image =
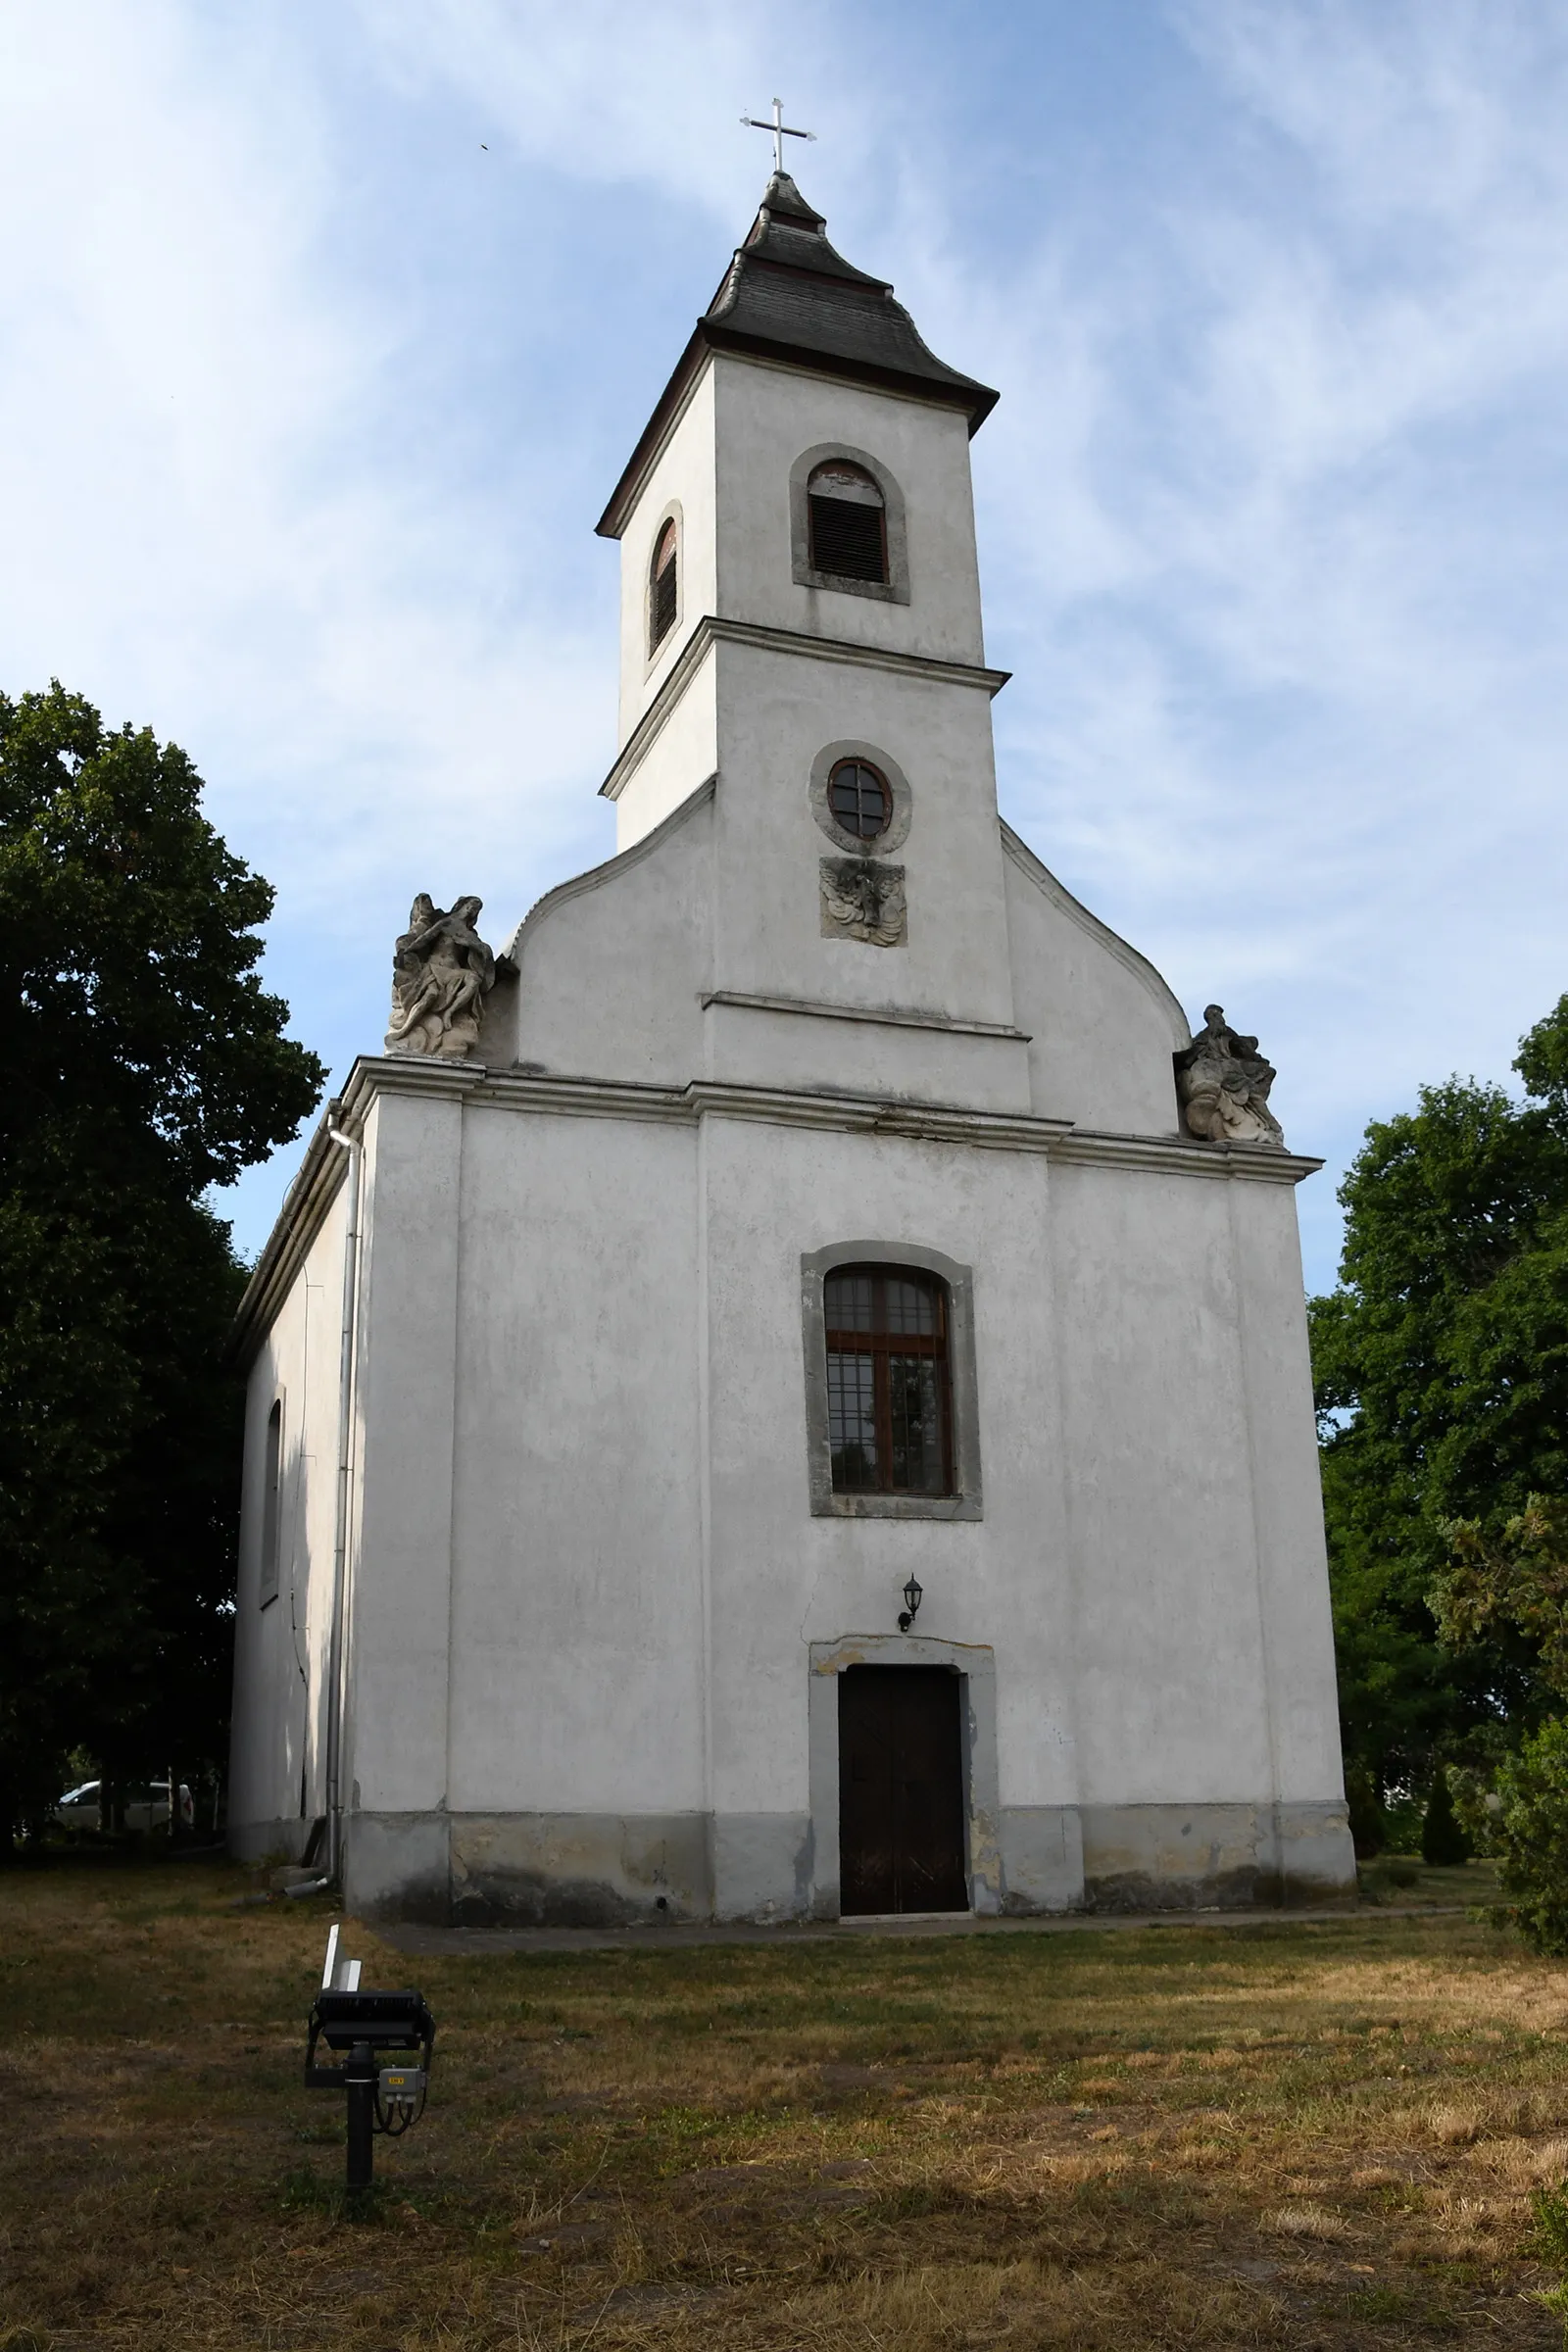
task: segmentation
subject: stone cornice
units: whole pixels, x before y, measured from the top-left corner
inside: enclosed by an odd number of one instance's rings
[[[1065,1163],[1093,1164],[1231,1180],[1237,1179],[1294,1185],[1321,1169],[1324,1160],[1263,1145],[1237,1143],[1212,1143],[1173,1134],[1169,1137],[1139,1137],[1074,1127],[1052,1148],[1052,1157]]]
[[[230,1329],[227,1352],[247,1363],[265,1335],[322,1225],[346,1174],[348,1153],[330,1141],[328,1126],[342,1124],[342,1102],[333,1099],[311,1139],[301,1165],[288,1189],[273,1227],[255,1263]]]
[[[713,991],[703,994],[700,1000],[705,1008],[713,1005],[773,1013],[843,1020],[880,1026],[908,1027],[955,1035],[986,1037],[1028,1044],[1031,1035],[1007,1024],[957,1020],[912,1008],[858,1006],[839,1003],[729,991]]]
[[[347,1173],[349,1153],[329,1137],[333,1126],[359,1140],[376,1092],[462,1095],[470,1091],[486,1072],[467,1063],[431,1061],[425,1057],[358,1057],[341,1096],[331,1099],[307,1147],[302,1164],[288,1189],[273,1227],[257,1259],[229,1331],[228,1351],[242,1361],[249,1361],[317,1238]],[[404,1072],[418,1071],[412,1084],[399,1084]]]
[[[618,876],[654,853],[688,820],[702,803],[712,798],[717,784],[716,773],[709,776],[666,816],[625,850],[553,887],[533,903],[512,936],[504,953],[515,968],[523,951],[524,937],[530,926],[572,899],[594,889],[614,874]]]
[[[950,389],[937,380],[841,359],[811,348],[769,341],[760,343],[723,329],[721,321],[700,318],[595,528],[598,535],[619,540],[654,468],[672,436],[714,356],[836,384],[846,379],[867,383],[881,394],[926,406],[955,407],[970,411],[970,436],[996,402],[996,393],[960,377]],[[984,394],[984,403],[975,414],[973,394]]]
[[[358,1134],[377,1094],[442,1097],[522,1114],[609,1118],[695,1126],[708,1116],[1036,1154],[1060,1163],[1217,1180],[1295,1185],[1323,1166],[1321,1159],[1256,1145],[1208,1143],[1183,1137],[1123,1135],[1084,1129],[1064,1120],[882,1098],[698,1080],[683,1087],[545,1075],[416,1056],[361,1057],[312,1141],[244,1294],[231,1334],[231,1351],[248,1362],[292,1284],[344,1178],[347,1154],[329,1140],[327,1125]]]
[[[1010,672],[708,614],[699,619],[651,704],[638,722],[599,789],[602,797],[616,801],[657,739],[697,669],[716,643],[731,643],[793,656],[877,669],[935,682],[978,688],[994,697],[1008,680]]]

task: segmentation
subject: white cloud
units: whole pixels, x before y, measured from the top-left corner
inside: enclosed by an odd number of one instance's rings
[[[756,86],[769,60],[769,13],[729,0],[686,0],[656,8],[630,7],[622,0],[579,0],[567,11],[529,0],[362,0],[359,22],[383,70],[411,97],[444,79],[526,157],[572,180],[608,185],[643,180],[729,219],[747,145],[726,135],[741,112],[767,112]]]
[[[1507,9],[1227,5],[1182,12],[1208,82],[1212,142],[1180,167],[1052,223],[978,301],[971,269],[941,287],[946,346],[993,343],[992,379],[1032,388],[978,460],[993,628],[1000,610],[1019,677],[998,711],[1013,813],[1078,889],[1161,962],[1193,1005],[1217,989],[1276,1055],[1290,1131],[1343,1159],[1364,1124],[1455,1064],[1502,1073],[1518,1033],[1567,983],[1559,918],[1568,845],[1561,782],[1568,741],[1557,620],[1568,583],[1558,521],[1565,484],[1556,417],[1568,332],[1568,153],[1560,139],[1566,44],[1544,21]],[[1326,1224],[1323,1186],[1302,1200],[1314,1229]]]
[[[998,708],[1005,805],[1044,856],[1199,1004],[1216,993],[1276,1057],[1288,1131],[1344,1156],[1365,1120],[1454,1064],[1495,1072],[1562,983],[1563,791],[1560,380],[1568,345],[1568,38],[1546,11],[1438,0],[1182,0],[1108,83],[1025,4],[997,12],[978,43],[936,7],[669,5],[416,0],[212,12],[189,0],[13,0],[0,22],[0,684],[64,679],[188,744],[211,780],[216,819],[281,889],[270,975],[337,1064],[379,1034],[386,942],[416,886],[485,888],[498,936],[542,886],[605,852],[609,823],[592,791],[612,748],[612,556],[585,536],[622,446],[744,226],[769,155],[734,119],[781,94],[823,142],[793,161],[851,258],[893,275],[932,345],[1004,393],[976,450],[990,643],[1018,674]],[[282,1162],[245,1187],[252,1244],[282,1183]],[[1324,1185],[1301,1198],[1314,1231],[1328,1223]],[[1179,28],[1186,64],[1157,52],[1160,24]]]

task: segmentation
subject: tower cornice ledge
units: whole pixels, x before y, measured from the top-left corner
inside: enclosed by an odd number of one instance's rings
[[[852,381],[927,406],[955,408],[966,416],[971,438],[997,402],[997,392],[957,376],[950,383],[921,373],[852,358],[842,358],[814,346],[752,334],[707,319],[699,321],[594,530],[599,537],[619,538],[647,480],[673,432],[712,353],[836,381]]]
[[[654,699],[622,748],[600,789],[601,796],[615,801],[641,764],[710,649],[719,643],[745,645],[776,653],[865,667],[949,684],[975,687],[993,698],[1010,679],[1009,671],[708,614],[700,618]]]

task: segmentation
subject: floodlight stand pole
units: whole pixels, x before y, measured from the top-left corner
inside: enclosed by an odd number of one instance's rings
[[[372,2184],[374,2109],[377,2075],[376,2061],[368,2042],[355,2042],[344,2070],[347,2100],[347,2154],[346,2186],[350,2194],[368,2190]]]
[[[326,1769],[327,1842],[324,1868],[327,1880],[340,1883],[342,1866],[341,1777],[346,1563],[351,1496],[352,1438],[352,1404],[357,1306],[362,1172],[361,1142],[340,1130],[328,1120],[327,1137],[349,1153],[347,1221],[344,1251],[337,1480],[332,1596],[327,1680]]]

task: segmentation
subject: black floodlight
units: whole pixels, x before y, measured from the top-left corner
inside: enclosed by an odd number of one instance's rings
[[[347,2188],[351,2193],[368,2189],[373,2179],[373,2132],[401,2135],[422,2114],[432,2058],[436,2024],[418,1991],[359,1990],[360,1963],[337,1959],[338,1927],[334,1923],[329,1936],[323,1979],[310,2016],[304,2079],[308,2087],[347,2092]],[[317,2065],[319,2044],[347,2054],[342,2065]],[[413,2063],[383,2064],[396,2053]]]
[[[364,2041],[374,2050],[409,2051],[423,2049],[433,2041],[434,2025],[423,1999],[416,1991],[322,1990],[312,2008],[307,2065],[324,2082],[312,2082],[312,2087],[331,2087],[342,2076],[339,2067],[314,2067],[314,2053],[318,2040],[334,2051],[345,2051]]]

